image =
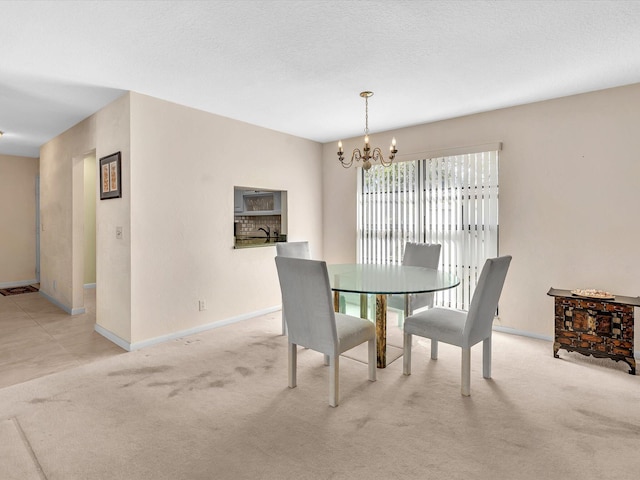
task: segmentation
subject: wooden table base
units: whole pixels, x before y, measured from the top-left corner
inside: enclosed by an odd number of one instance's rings
[[[376,345],[377,349],[377,368],[386,368],[386,343],[387,321],[387,295],[381,294],[376,296],[376,331],[377,341]]]
[[[376,307],[375,318],[376,330],[377,368],[386,368],[387,364],[386,360],[386,356],[387,308],[387,296],[379,293],[376,297]],[[368,319],[368,295],[362,294],[360,297],[360,318]],[[340,303],[339,292],[334,292],[334,311],[340,312]]]

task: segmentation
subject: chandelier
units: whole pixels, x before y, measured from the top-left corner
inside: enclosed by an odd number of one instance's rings
[[[374,93],[370,91],[364,91],[360,93],[361,97],[365,98],[365,133],[363,150],[356,148],[353,151],[350,161],[345,161],[343,146],[341,141],[338,142],[338,150],[337,154],[340,162],[344,168],[350,168],[354,161],[363,161],[362,166],[365,171],[370,169],[373,161],[381,164],[386,167],[391,165],[397,151],[395,138],[393,138],[390,147],[390,152],[387,161],[378,147],[372,149],[369,143],[368,114],[368,100]]]

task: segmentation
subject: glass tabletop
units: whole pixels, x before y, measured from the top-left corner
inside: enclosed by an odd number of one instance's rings
[[[340,264],[336,265],[328,265],[328,273],[332,291],[377,294],[399,294],[433,292],[456,287],[460,283],[456,276],[439,270],[420,267],[393,265],[356,264]]]

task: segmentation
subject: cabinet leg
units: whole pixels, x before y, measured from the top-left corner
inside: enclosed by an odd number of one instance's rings
[[[558,352],[560,348],[560,344],[558,342],[554,342],[553,350],[553,354],[554,358],[559,358]]]
[[[629,365],[630,367],[629,374],[634,375],[636,375],[636,365],[635,358],[627,358],[626,361]]]

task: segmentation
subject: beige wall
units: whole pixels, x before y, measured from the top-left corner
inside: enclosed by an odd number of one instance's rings
[[[36,179],[39,167],[37,158],[0,155],[0,285],[4,286],[19,285],[34,282],[36,278]]]
[[[74,174],[74,161],[81,164],[85,154],[95,147],[94,133],[95,131],[94,118],[90,117],[42,146],[40,152],[40,176],[41,276],[41,291],[68,311],[77,311],[82,308],[82,300],[76,297],[74,303],[73,282],[73,247],[76,240],[73,229],[74,200],[73,196]],[[82,169],[76,169],[79,173],[80,190],[79,195],[83,196],[82,179]],[[83,205],[81,200],[78,205]]]
[[[129,232],[130,228],[131,202],[131,112],[131,94],[127,93],[101,110],[96,115],[96,157],[99,159],[117,152],[121,152],[121,177],[122,198],[97,200],[96,209],[96,320],[99,327],[127,342],[131,340],[132,323],[131,314],[131,245]],[[123,227],[123,239],[117,239],[115,235],[116,227]]]
[[[334,143],[322,145],[131,92],[44,146],[41,151],[42,213],[42,268],[43,290],[64,305],[75,306],[82,293],[82,248],[82,235],[77,182],[82,182],[80,160],[95,147],[97,157],[122,151],[123,199],[97,201],[97,241],[98,325],[133,345],[277,306],[281,302],[271,247],[233,251],[233,185],[288,191],[290,240],[310,240],[313,256],[332,262],[355,261],[355,170],[344,170],[337,162]],[[601,288],[628,295],[640,293],[639,227],[633,222],[635,210],[640,203],[637,125],[640,119],[640,85],[624,87],[371,135],[373,143],[385,145],[394,134],[404,158],[420,152],[502,141],[500,166],[500,253],[515,256],[501,302],[501,325],[545,336],[552,335],[553,301],[545,295],[548,288]],[[361,143],[360,137],[344,142],[347,151]],[[115,239],[116,226],[123,226],[123,240]],[[205,300],[209,309],[198,312],[198,300]]]
[[[122,198],[96,202],[97,329],[115,341],[134,347],[176,334],[273,308],[281,303],[274,260],[275,247],[233,250],[234,184],[288,191],[288,231],[290,240],[309,240],[315,256],[322,256],[322,168],[319,161],[322,149],[320,144],[130,92],[42,147],[43,207],[43,292],[71,311],[82,308],[84,221],[83,158],[95,148],[97,159],[118,151],[122,154]],[[209,308],[198,311],[198,300],[204,300]],[[116,227],[123,227],[123,239],[116,239]]]
[[[132,140],[131,163],[132,343],[139,342],[277,306],[281,300],[274,260],[275,247],[233,250],[234,185],[288,191],[288,233],[291,240],[309,240],[314,255],[322,256],[322,168],[319,162],[322,146],[316,143],[138,94],[131,94]],[[198,300],[206,300],[207,311],[198,311]]]
[[[117,151],[123,151],[123,173],[128,167],[129,135],[129,95],[124,95],[119,99],[42,146],[40,154],[41,203],[41,292],[70,313],[79,313],[83,311],[84,260],[84,215],[85,211],[84,184],[84,158],[95,151],[97,157],[105,156]],[[96,258],[97,284],[102,278],[109,279],[100,291],[97,303],[97,323],[124,340],[130,338],[130,296],[129,249],[113,245],[106,239],[115,221],[129,221],[129,203],[125,198],[100,202],[96,205],[97,231],[96,248],[98,253]],[[124,188],[128,187],[125,172]]]
[[[637,129],[640,124],[640,84],[506,109],[372,135],[372,142],[384,148],[395,135],[403,158],[413,157],[415,153],[494,142],[504,142],[500,156],[500,254],[514,255],[500,304],[500,325],[548,337],[553,334],[553,300],[545,294],[551,286],[558,288],[598,288],[629,296],[640,296],[640,226],[636,220],[640,197],[640,136]],[[327,262],[355,261],[356,252],[356,186],[354,169],[345,170],[337,162],[335,142],[323,147],[324,252]],[[347,153],[361,144],[362,138],[343,141]]]

